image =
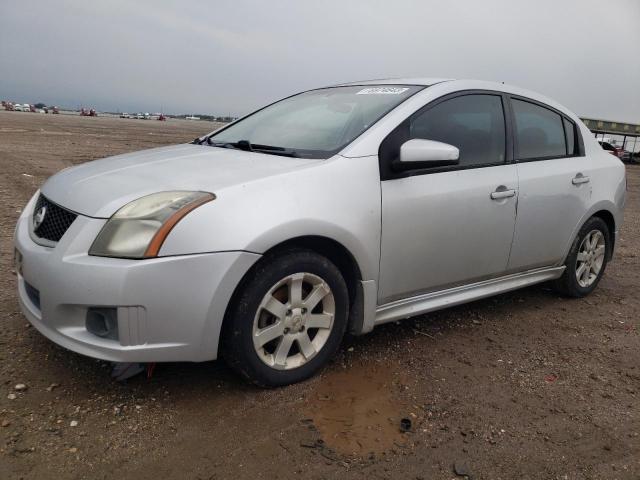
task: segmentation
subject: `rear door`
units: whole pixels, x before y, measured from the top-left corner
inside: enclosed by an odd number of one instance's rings
[[[511,97],[511,109],[513,113],[515,152],[519,182],[518,211],[514,239],[509,264],[510,271],[518,271],[553,265],[562,261],[573,231],[587,209],[591,194],[592,166],[588,158],[584,156],[584,149],[579,131],[574,122],[549,106],[525,98]]]
[[[382,225],[379,300],[380,304],[425,292],[437,290],[502,274],[507,267],[516,216],[517,184],[516,165],[510,162],[511,143],[504,113],[505,97],[498,93],[481,92],[469,93],[465,92],[439,99],[411,116],[384,140],[380,148],[382,203]],[[460,151],[460,165],[403,172],[394,171],[393,163],[403,142],[416,138],[435,140],[457,146]]]

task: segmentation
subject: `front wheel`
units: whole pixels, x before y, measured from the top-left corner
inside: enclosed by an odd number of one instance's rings
[[[594,290],[604,273],[610,253],[610,232],[605,222],[600,217],[591,217],[583,226],[578,233],[566,260],[564,273],[555,283],[557,290],[566,295],[574,297],[584,297]]]
[[[311,251],[297,249],[266,257],[248,274],[248,280],[243,283],[225,319],[222,342],[223,356],[229,365],[257,385],[271,387],[284,385],[302,381],[317,372],[337,350],[346,329],[348,313],[348,293],[346,284],[338,268],[326,258]]]

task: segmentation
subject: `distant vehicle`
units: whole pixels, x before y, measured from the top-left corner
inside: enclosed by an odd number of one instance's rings
[[[95,109],[92,108],[90,109],[81,108],[80,112],[80,116],[86,116],[97,117],[98,115]]]
[[[598,142],[602,147],[603,149],[619,158],[623,159],[625,153],[624,149],[616,146],[608,142],[604,141],[598,141]]]
[[[615,147],[608,142],[606,141],[602,141],[598,140],[598,142],[603,149],[612,154],[615,155]]]
[[[614,144],[612,144],[615,150],[615,154],[618,158],[623,159],[625,156],[626,152],[623,147],[620,147]]]
[[[57,106],[50,106],[48,107],[44,107],[44,113],[58,114],[59,112],[59,111]]]
[[[191,115],[193,116],[186,116],[185,119],[188,120],[200,120],[200,117],[198,117]]]
[[[23,105],[18,103],[18,104],[13,105],[13,111],[18,111],[23,112],[24,110]]]
[[[280,386],[309,378],[335,354],[345,333],[364,334],[383,324],[547,281],[567,296],[584,297],[596,288],[618,243],[626,192],[625,165],[602,150],[589,130],[573,112],[539,94],[498,83],[415,78],[406,80],[370,81],[322,88],[290,96],[190,143],[132,153],[68,168],[49,178],[22,211],[14,234],[16,274],[21,310],[38,331],[58,344],[79,353],[113,362],[210,361],[221,353],[232,367],[259,386]]]
[[[166,121],[167,119],[167,117],[163,114],[162,113],[158,116],[157,120],[160,121]]]
[[[29,105],[29,111],[33,113],[38,113],[38,109],[34,106],[36,105]]]
[[[12,102],[7,102],[3,101],[2,105],[5,109],[7,111],[14,111],[15,106],[14,105]]]
[[[128,114],[129,113],[124,112],[120,114],[120,118],[128,119],[132,117]]]

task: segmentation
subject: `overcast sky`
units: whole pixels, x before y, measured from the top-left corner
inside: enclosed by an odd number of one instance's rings
[[[266,103],[300,90],[358,79],[411,76],[470,78],[502,81],[541,92],[584,116],[640,123],[640,0],[546,0],[352,1],[344,0],[300,1],[112,0],[100,2],[81,0],[0,0],[0,98],[26,103],[42,102],[73,107],[93,105],[96,109],[177,113],[204,113],[240,115]]]

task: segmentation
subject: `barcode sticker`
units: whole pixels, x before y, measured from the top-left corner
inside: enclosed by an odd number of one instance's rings
[[[369,88],[365,88],[355,93],[359,95],[376,94],[400,94],[410,89],[406,87],[371,87]]]

